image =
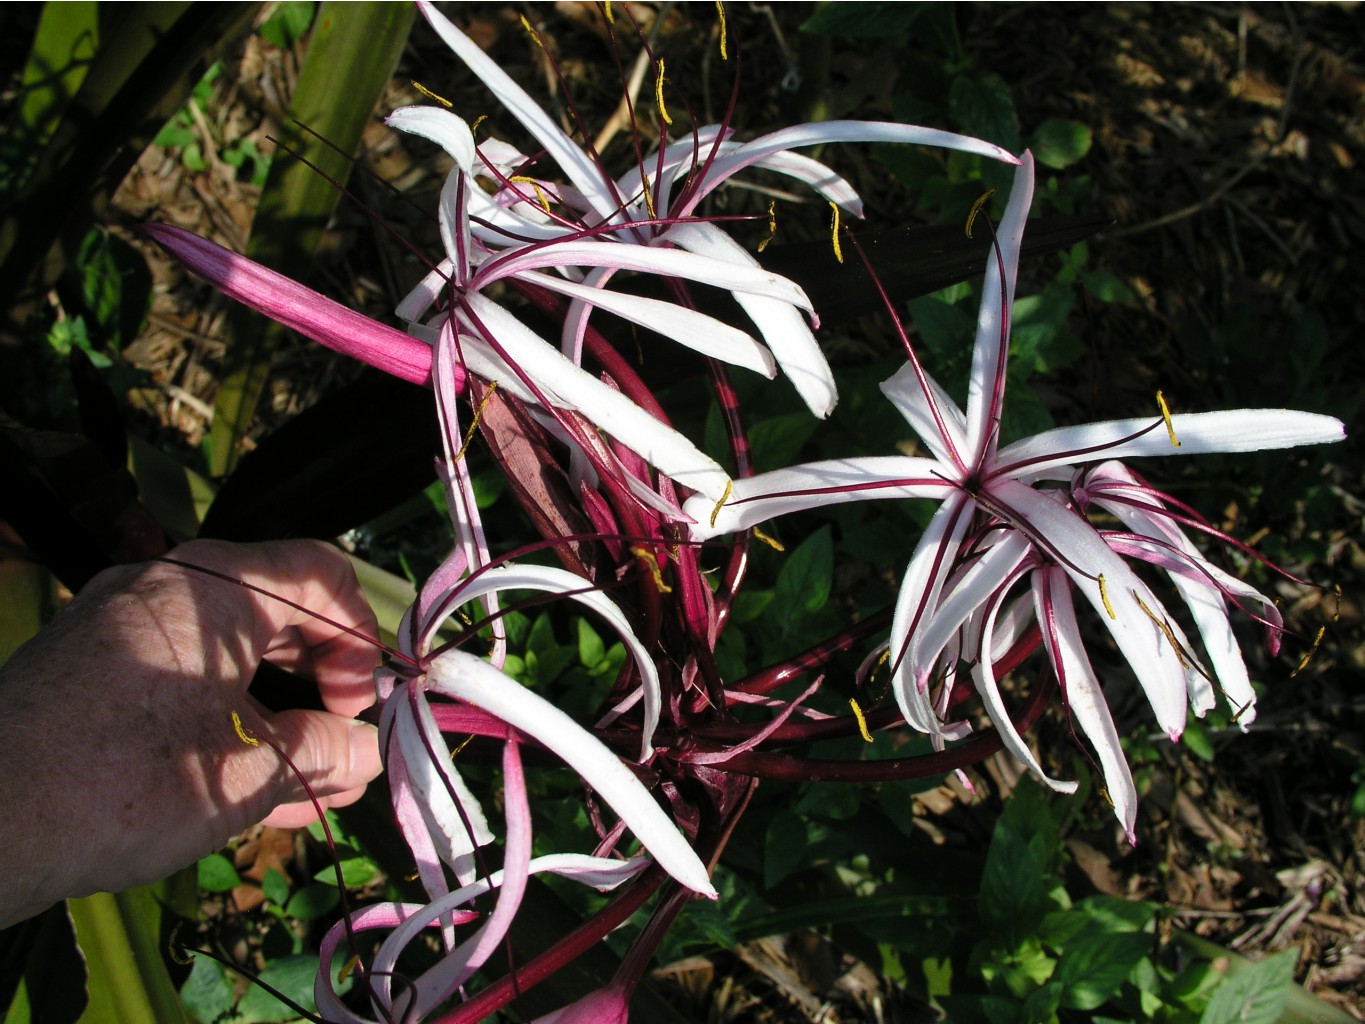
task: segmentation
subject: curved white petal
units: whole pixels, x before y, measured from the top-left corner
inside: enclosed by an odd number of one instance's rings
[[[1014,475],[1033,474],[1052,467],[1074,465],[1113,458],[1152,456],[1182,456],[1218,452],[1233,453],[1284,448],[1341,441],[1346,436],[1343,422],[1331,416],[1290,410],[1256,409],[1173,415],[1172,423],[1181,447],[1172,446],[1160,417],[1135,418],[1053,429],[1009,445],[998,453],[995,463],[997,471]]]
[[[676,303],[628,294],[571,282],[546,274],[523,272],[517,276],[523,280],[580,300],[583,305],[600,308],[631,322],[647,328],[703,354],[772,378],[776,373],[776,366],[770,353],[751,336],[715,318]]]
[[[856,458],[810,463],[733,481],[731,492],[717,511],[715,500],[697,495],[684,503],[684,512],[695,520],[690,533],[698,541],[745,529],[779,515],[826,505],[873,499],[944,498],[955,492],[934,460],[893,456]]]
[[[466,121],[450,111],[439,107],[415,105],[397,108],[384,120],[391,127],[426,139],[435,143],[447,152],[461,169],[472,174],[478,159],[472,133]]]
[[[428,666],[427,685],[446,695],[480,707],[533,737],[564,760],[608,803],[664,870],[691,890],[716,899],[704,865],[668,816],[621,760],[564,712],[476,657],[454,649],[439,656]]]
[[[773,294],[763,294],[737,286],[744,277],[737,277],[734,282],[720,285],[731,291],[736,300],[754,322],[777,362],[812,412],[823,419],[829,415],[837,402],[837,391],[832,372],[810,328],[799,310],[811,311],[803,292],[804,305]],[[733,269],[736,274],[747,274],[750,268],[761,268],[753,256],[713,225],[697,223],[672,226],[667,235],[668,240],[693,253],[712,258]]]
[[[586,418],[677,482],[717,501],[724,494],[730,478],[716,462],[700,452],[690,441],[638,406],[621,393],[580,368],[502,308],[482,295],[470,294],[463,299],[507,355],[510,364],[493,375],[501,383],[515,382],[521,393],[525,393],[524,376],[565,407],[580,411]],[[466,360],[472,370],[482,373],[471,358],[479,343],[465,343]]]
[[[1063,697],[1073,719],[1092,745],[1099,759],[1110,801],[1130,843],[1136,845],[1135,826],[1137,794],[1118,734],[1099,683],[1080,640],[1081,634],[1065,572],[1057,567],[1049,567],[1035,574],[1033,580],[1035,607],[1045,646],[1062,689]]]
[[[619,607],[589,581],[558,567],[508,564],[488,569],[463,581],[458,588],[458,600],[462,603],[507,590],[533,590],[564,595],[594,611],[609,623],[632,654],[643,680],[644,719],[640,760],[645,761],[652,753],[651,739],[660,716],[660,685],[655,664],[649,653],[637,638],[629,621]]]
[[[1050,556],[1061,564],[1096,611],[1138,677],[1162,729],[1174,740],[1184,731],[1187,682],[1182,661],[1155,620],[1169,621],[1160,602],[1088,522],[1050,497],[1014,480],[996,480],[990,487],[990,498],[1010,514],[1015,524],[1027,530]],[[1102,590],[1097,580],[1100,576],[1106,581]]]

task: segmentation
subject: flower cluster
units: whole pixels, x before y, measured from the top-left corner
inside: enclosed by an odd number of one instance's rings
[[[746,568],[747,530],[775,516],[834,502],[898,498],[940,503],[911,555],[886,641],[898,716],[878,713],[872,729],[909,723],[944,749],[970,729],[954,717],[957,694],[978,693],[1002,745],[1046,779],[1002,700],[997,678],[1006,655],[1040,635],[1070,715],[1094,747],[1119,821],[1134,836],[1135,792],[1098,676],[1082,643],[1075,596],[1087,603],[1132,667],[1164,732],[1179,737],[1188,706],[1203,715],[1221,690],[1246,725],[1255,700],[1230,622],[1230,608],[1249,612],[1276,642],[1282,623],[1270,600],[1205,559],[1186,533],[1231,540],[1117,461],[1132,457],[1284,447],[1340,440],[1343,425],[1325,415],[1269,410],[1161,416],[1063,428],[1002,446],[999,437],[1015,284],[1034,183],[1033,161],[979,140],[907,125],[847,121],[797,126],[744,142],[724,123],[669,135],[662,65],[657,62],[658,143],[636,134],[633,165],[613,175],[592,145],[580,145],[439,11],[420,3],[427,21],[541,148],[535,156],[476,131],[453,111],[425,105],[394,111],[390,125],[438,144],[453,161],[438,207],[444,254],[397,310],[407,332],[371,322],[262,267],[176,229],[151,227],[148,234],[230,295],[322,342],[434,391],[445,446],[440,464],[456,545],[421,590],[400,631],[402,662],[380,673],[381,733],[395,818],[415,860],[427,903],[368,906],[337,925],[325,940],[317,1003],[329,1021],[477,1021],[595,942],[660,891],[647,936],[610,985],[547,1020],[625,1020],[626,998],[670,920],[693,895],[716,897],[707,873],[746,804],[758,762],[779,747],[868,729],[863,713],[843,719],[807,707],[823,676],[792,699],[774,696],[779,687],[868,637],[861,626],[747,681],[721,678],[714,650]],[[733,397],[719,363],[790,381],[811,415],[828,417],[838,400],[834,376],[815,337],[816,312],[798,284],[764,269],[701,204],[749,167],[785,175],[854,217],[863,212],[856,192],[830,168],[793,150],[847,141],[899,142],[974,153],[1017,168],[983,285],[968,401],[960,408],[930,376],[903,330],[907,364],[881,387],[929,452],[925,457],[844,458],[748,476],[739,414],[728,419],[738,479],[670,424],[656,397],[594,325],[599,309],[705,356],[722,406]],[[578,603],[619,635],[629,657],[599,718],[585,725],[505,673],[504,605],[532,592]],[[604,911],[546,954],[468,1000],[464,985],[502,947],[531,875],[543,871],[616,895]],[[523,748],[549,751],[613,812],[593,850],[535,857]],[[463,454],[476,425],[482,434],[561,568],[492,555]],[[452,762],[448,735],[476,737],[501,763],[502,848],[481,802]],[[371,1018],[355,1012],[333,992],[327,965],[356,931],[387,932],[366,972]],[[1202,656],[1133,563],[1165,573],[1198,632]],[[405,947],[434,932],[444,953],[434,967],[409,980],[398,966]],[[748,320],[741,327],[697,310],[695,287],[729,292]],[[543,338],[505,301],[508,291],[560,319],[559,338]],[[727,565],[714,584],[702,574],[701,544],[733,532]],[[668,300],[613,289],[621,275],[656,275]],[[768,722],[738,722],[729,709],[740,704],[771,710]],[[481,635],[491,648],[477,656],[465,647]],[[867,779],[890,763],[858,764]],[[583,369],[585,351],[604,372]],[[473,903],[496,893],[486,914]]]

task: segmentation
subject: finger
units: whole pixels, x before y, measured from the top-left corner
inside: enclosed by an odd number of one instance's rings
[[[223,608],[229,616],[237,609],[246,611],[246,627],[257,660],[269,653],[273,660],[311,664],[325,707],[338,714],[352,716],[374,703],[372,674],[380,659],[377,641],[368,640],[378,636],[376,620],[359,587],[348,559],[333,547],[314,541],[290,541],[245,545],[197,541],[171,551],[172,558],[218,572],[256,588],[232,587],[206,577],[197,589],[206,596],[208,608]]]
[[[369,724],[326,712],[302,710],[292,710],[270,716],[265,722],[271,738],[288,757],[297,772],[277,773],[274,777],[280,781],[264,802],[267,807],[291,804],[308,806],[308,792],[298,776],[305,780],[315,796],[326,805],[340,805],[344,796],[354,793],[353,800],[382,770],[378,741],[378,730]]]
[[[300,828],[309,826],[319,819],[317,807],[312,802],[280,804],[260,824],[278,828]],[[319,802],[324,810],[347,806],[360,799],[365,791],[365,786],[321,798]]]

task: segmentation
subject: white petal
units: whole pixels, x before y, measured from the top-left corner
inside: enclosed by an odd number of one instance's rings
[[[694,540],[706,540],[719,535],[746,529],[779,515],[832,504],[875,499],[920,498],[943,499],[955,490],[943,477],[938,463],[928,459],[891,456],[833,460],[806,464],[733,481],[731,493],[717,512],[715,500],[696,495],[684,504],[684,512],[696,521],[691,530]]]
[[[1260,409],[1173,415],[1172,420],[1181,447],[1172,446],[1160,417],[1135,418],[1059,428],[1017,442],[1000,451],[995,462],[1001,472],[1030,475],[1046,468],[1138,456],[1180,456],[1218,452],[1231,453],[1276,449],[1340,441],[1345,437],[1344,423],[1331,416],[1290,410]]]
[[[966,444],[965,419],[961,410],[946,392],[926,373],[921,377],[913,364],[908,362],[897,373],[880,384],[880,390],[896,406],[934,457],[947,466],[958,466],[964,472],[969,469],[969,451]]]
[[[1043,639],[1071,716],[1090,742],[1099,759],[1110,801],[1130,843],[1137,843],[1134,831],[1137,800],[1136,789],[1099,681],[1082,646],[1068,579],[1061,568],[1051,567],[1034,574],[1034,593],[1037,618],[1042,627]]]
[[[428,667],[427,680],[433,689],[488,711],[531,736],[562,758],[608,803],[666,872],[688,888],[714,899],[717,895],[710,883],[705,866],[657,802],[617,756],[558,708],[472,655],[456,650],[437,656]]]
[[[837,391],[831,369],[800,310],[810,311],[809,300],[801,293],[801,302],[740,287],[745,277],[737,276],[732,282],[719,284],[729,290],[757,327],[773,356],[812,413],[822,418],[829,416],[837,402]],[[760,266],[754,258],[727,235],[713,225],[699,223],[672,226],[667,233],[668,240],[691,252],[713,258],[739,275]]]
[[[474,139],[467,123],[453,112],[439,107],[427,106],[408,106],[395,109],[384,121],[391,127],[424,138],[435,143],[447,152],[461,169],[468,173],[473,173],[477,159]]]
[[[991,483],[988,497],[1008,512],[1016,525],[1023,525],[1036,539],[1042,549],[1062,564],[1109,631],[1140,681],[1161,727],[1174,741],[1184,729],[1187,682],[1181,660],[1164,634],[1142,605],[1160,620],[1170,620],[1159,601],[1088,522],[1050,497],[1014,480],[1002,479]],[[1106,582],[1103,591],[1096,580],[1102,576]]]
[[[978,464],[996,448],[1004,391],[1011,319],[1022,238],[1033,195],[1034,166],[1031,154],[1026,152],[1015,174],[1007,206],[995,233],[999,252],[993,247],[987,259],[975,341],[966,412],[968,447],[973,462]]]

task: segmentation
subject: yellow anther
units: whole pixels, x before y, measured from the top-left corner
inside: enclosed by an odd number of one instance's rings
[[[360,963],[360,959],[359,954],[352,954],[338,973],[338,981],[343,982],[353,973]]]
[[[528,33],[538,46],[544,49],[543,43],[538,34],[531,25],[527,18],[521,14],[520,21],[525,31]]]
[[[778,540],[764,533],[757,527],[750,528],[755,538],[778,552],[785,552],[785,546],[781,544]]]
[[[657,216],[652,189],[648,176],[642,174],[643,197],[646,207],[648,215],[650,219],[657,219]]]
[[[975,201],[969,212],[965,227],[965,233],[968,238],[973,238],[973,228],[975,220],[981,210],[994,194],[996,190],[993,187]]]
[[[550,206],[547,195],[535,179],[527,176],[514,176],[508,179],[510,183],[523,184],[529,184],[533,190],[539,203],[547,214],[551,213]]]
[[[243,744],[253,747],[259,746],[261,741],[247,732],[238,713],[233,709],[231,716],[234,731]]]
[[[1171,628],[1167,622],[1155,614],[1143,601],[1136,591],[1131,591],[1132,595],[1141,609],[1163,634],[1176,656],[1181,667],[1185,668],[1187,664],[1184,653],[1177,641]]]
[[[470,126],[471,135],[476,132],[483,123],[488,119],[488,115],[484,114],[480,114]]]
[[[1312,645],[1309,651],[1303,656],[1295,670],[1291,674],[1290,678],[1294,678],[1304,670],[1312,660],[1316,653],[1325,635],[1325,626],[1319,628]]]
[[[440,104],[448,109],[454,107],[452,102],[437,94],[427,88],[419,82],[412,80],[411,84],[420,94],[429,99]]]
[[[838,262],[843,263],[843,257],[839,239],[840,217],[840,211],[837,204],[832,201],[829,204],[832,210],[831,231],[832,244],[834,253]]]
[[[465,454],[472,440],[486,406],[497,387],[497,381],[489,383],[488,389],[480,400],[470,424],[465,433],[461,447],[454,457],[454,462],[459,462]]]
[[[671,126],[673,122],[666,108],[664,97],[664,91],[665,71],[664,60],[660,58],[657,65],[656,88],[656,101],[661,118],[666,126]]]
[[[727,45],[727,24],[725,8],[722,0],[716,0],[715,5],[717,9],[720,30],[719,49],[720,54],[723,60],[728,60]]]
[[[173,962],[182,965],[192,964],[196,958],[187,952],[178,938],[184,921],[177,921],[168,940],[167,952]]]
[[[864,713],[857,702],[855,698],[849,698],[849,703],[856,721],[859,731],[864,741],[868,743],[873,743],[873,738],[868,729],[866,719]]]
[[[1174,428],[1169,408],[1167,403],[1161,390],[1158,390],[1156,396],[1162,417],[1172,446],[1177,448],[1181,447],[1181,443],[1178,439]]]
[[[714,507],[710,518],[709,525],[714,528],[721,510],[732,493],[732,481],[727,479],[725,489],[721,497]]]
[[[1109,600],[1106,584],[1103,574],[1100,574],[1097,579],[1101,599],[1107,613],[1112,620],[1117,620],[1117,617]]]
[[[659,593],[664,594],[671,593],[672,589],[664,580],[655,555],[645,547],[631,546],[630,552],[646,563],[647,568]]]
[[[775,201],[770,201],[768,207],[768,236],[758,244],[757,251],[761,254],[774,238],[776,230]]]
[[[605,0],[604,7],[604,15],[608,24],[614,24],[614,13],[613,15],[611,0]]]
[[[1333,590],[1335,599],[1332,617],[1333,622],[1339,621],[1342,596],[1342,591],[1339,584],[1333,584]]]

